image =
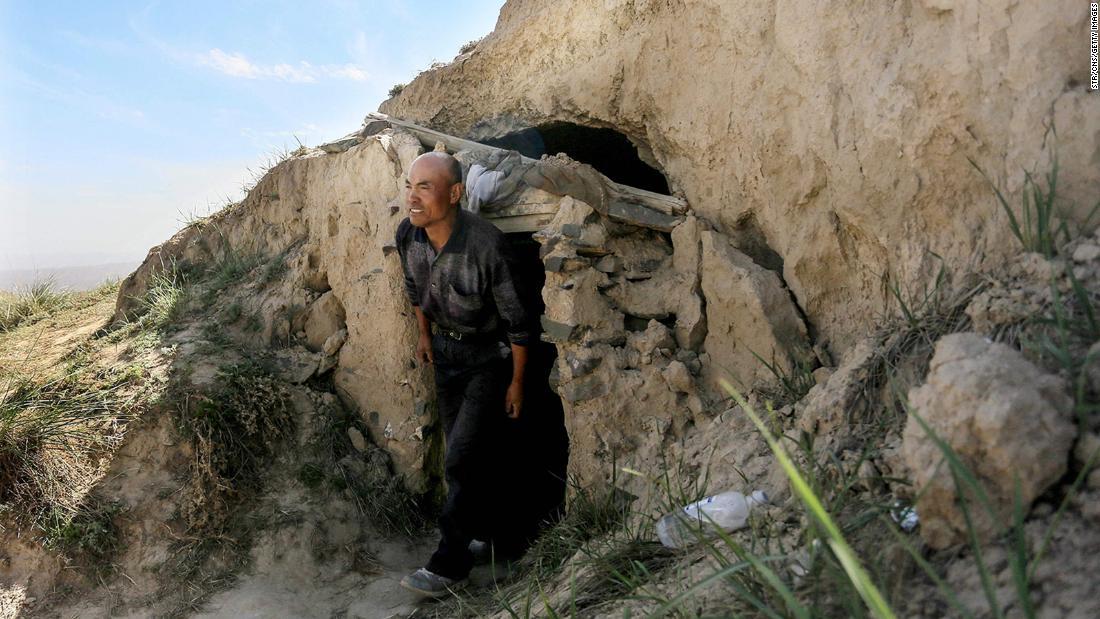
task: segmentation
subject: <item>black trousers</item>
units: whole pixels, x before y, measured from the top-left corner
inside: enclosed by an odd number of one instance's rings
[[[524,408],[520,421],[508,419],[503,404],[512,372],[512,358],[502,357],[501,344],[491,341],[457,341],[438,334],[432,338],[438,409],[444,432],[446,448],[444,470],[448,491],[440,518],[441,542],[426,566],[432,572],[452,578],[464,578],[474,563],[468,545],[473,538],[492,542],[497,557],[518,556],[535,537],[541,524],[560,515],[565,489],[564,476],[568,445],[560,413],[561,407],[558,397],[545,398],[535,379],[526,386]],[[546,404],[557,405],[558,416],[545,414]],[[541,373],[534,372],[529,360],[527,376],[535,378]],[[547,432],[547,425],[561,432]]]

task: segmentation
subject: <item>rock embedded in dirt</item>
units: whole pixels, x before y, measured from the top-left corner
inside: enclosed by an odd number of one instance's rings
[[[1081,263],[1085,263],[1093,261],[1100,257],[1100,246],[1090,243],[1081,243],[1073,252],[1072,257],[1074,262]]]
[[[322,347],[322,352],[326,355],[331,356],[335,356],[347,339],[348,333],[346,328],[343,328],[334,333],[326,339]]]
[[[366,450],[367,446],[366,440],[363,434],[355,427],[348,427],[347,433],[353,447],[359,452],[363,452]]]
[[[298,348],[275,350],[273,360],[273,368],[276,375],[281,379],[291,383],[298,384],[303,383],[315,374],[319,366],[320,360],[320,355]]]
[[[315,351],[322,351],[327,339],[345,327],[345,309],[332,290],[323,294],[310,305],[305,322],[304,328],[308,349]]]
[[[1093,468],[1100,466],[1100,435],[1095,432],[1089,431],[1083,433],[1079,436],[1074,448],[1074,459],[1076,466],[1081,467],[1089,466]]]
[[[913,411],[904,430],[902,450],[918,495],[917,509],[921,519],[921,535],[931,548],[942,549],[965,541],[967,527],[963,513],[958,506],[959,492],[940,447],[923,429],[915,416],[919,416],[953,451],[982,484],[991,501],[994,513],[988,513],[966,492],[971,517],[980,539],[990,539],[1010,520],[1016,485],[1025,512],[1037,497],[1064,474],[1076,431],[1071,419],[1073,403],[1064,381],[1036,367],[1013,348],[986,340],[973,332],[948,335],[937,342],[926,383],[909,391],[909,401]]]

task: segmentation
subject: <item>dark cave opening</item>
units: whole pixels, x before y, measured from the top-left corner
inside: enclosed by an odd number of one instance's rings
[[[506,234],[513,256],[514,277],[525,306],[531,310],[531,338],[528,348],[528,358],[525,376],[524,412],[514,425],[526,450],[526,460],[535,466],[526,474],[525,486],[529,495],[523,508],[532,510],[538,516],[535,521],[554,521],[563,514],[569,453],[569,439],[565,425],[563,401],[550,382],[550,376],[557,359],[557,348],[553,343],[542,341],[539,317],[546,311],[542,293],[546,277],[544,265],[539,253],[541,245],[529,233],[521,232]]]
[[[563,153],[576,160],[590,165],[612,180],[622,184],[667,195],[670,191],[667,180],[661,172],[643,161],[638,154],[638,150],[626,135],[609,128],[595,128],[567,122],[553,122],[525,129],[492,139],[484,140],[486,144],[518,151],[524,155],[536,159],[545,154],[553,155]]]

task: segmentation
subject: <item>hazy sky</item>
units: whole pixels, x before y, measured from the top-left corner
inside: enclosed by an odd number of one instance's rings
[[[240,189],[269,153],[281,148],[320,144],[358,128],[366,112],[374,111],[394,83],[406,82],[434,61],[451,61],[462,44],[491,32],[503,0],[465,0],[461,3],[392,0],[281,2],[250,0],[235,2],[49,2],[0,0],[0,269],[81,265],[143,258],[148,249],[176,232],[185,213],[204,213],[241,196]]]

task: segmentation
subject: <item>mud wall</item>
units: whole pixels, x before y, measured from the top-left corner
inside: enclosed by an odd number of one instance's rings
[[[811,331],[840,358],[889,301],[887,280],[918,290],[940,269],[934,253],[960,269],[998,263],[1014,244],[989,188],[966,160],[971,158],[1012,193],[1021,189],[1024,168],[1046,170],[1046,157],[1058,150],[1062,207],[1088,210],[1095,202],[1100,173],[1100,99],[1087,92],[1087,6],[1068,0],[1040,3],[921,0],[897,3],[708,1],[648,0],[509,0],[493,33],[449,65],[425,71],[380,110],[457,135],[481,140],[555,120],[616,129],[627,135],[702,217],[749,255],[764,247],[782,259],[776,267],[809,319]],[[1057,145],[1047,128],[1057,126]]]

